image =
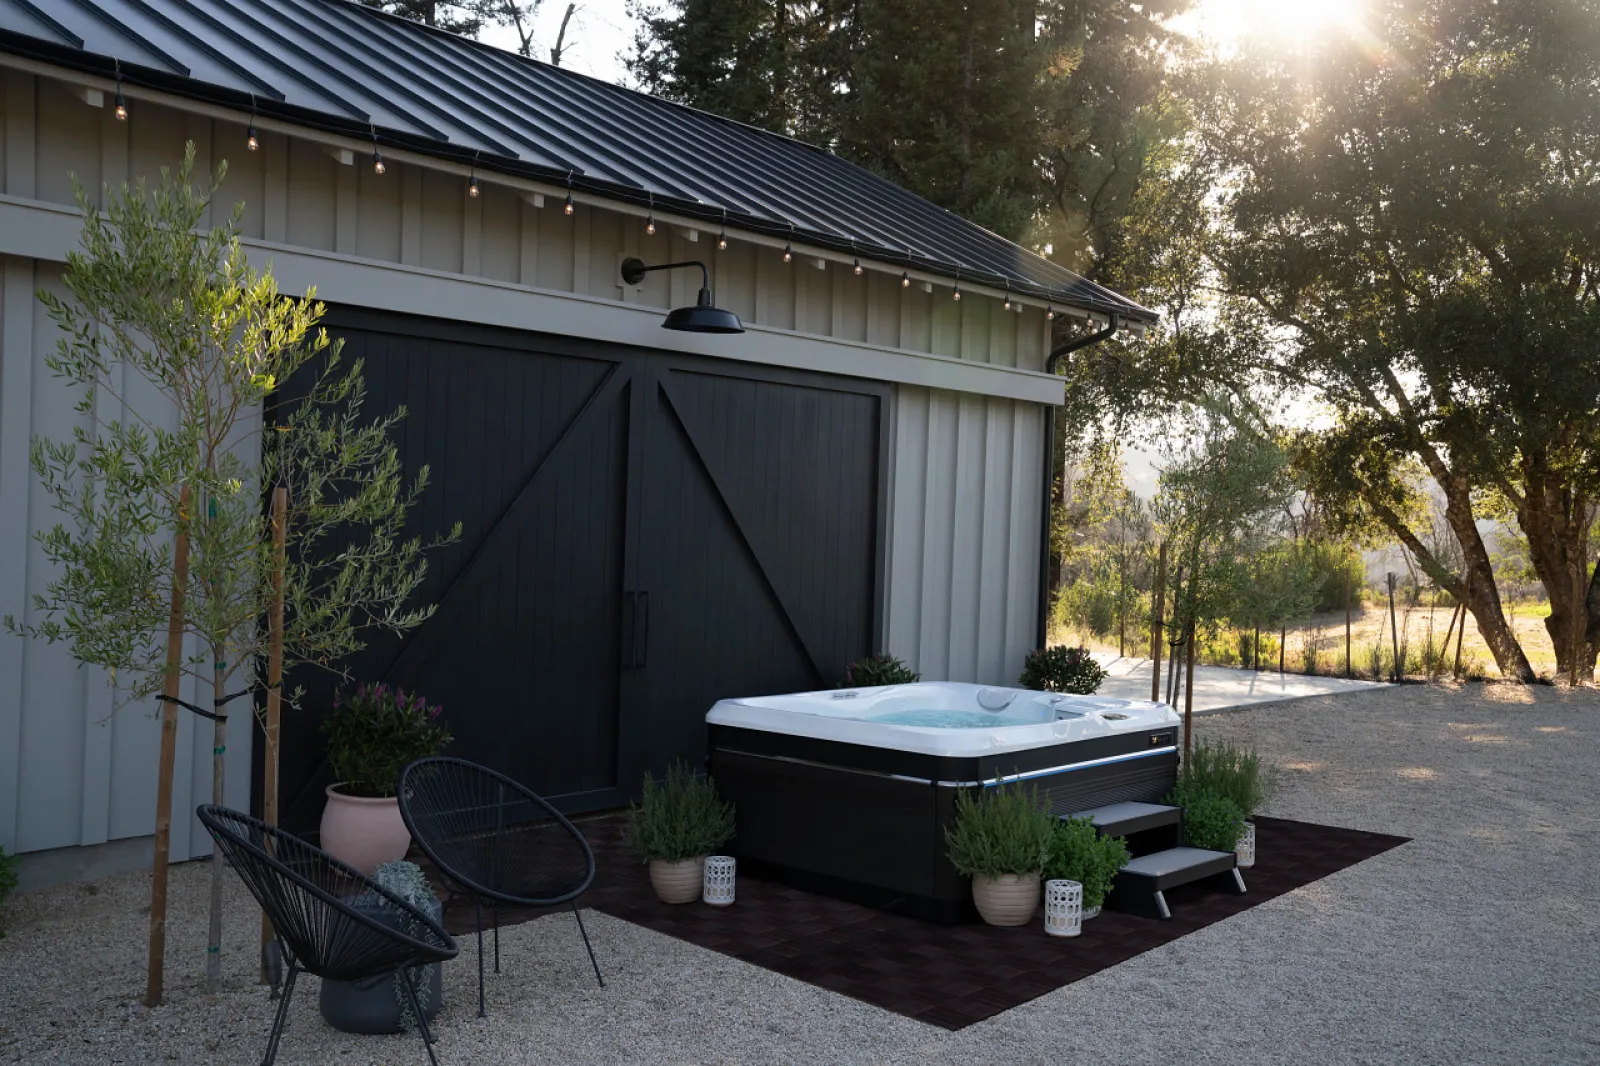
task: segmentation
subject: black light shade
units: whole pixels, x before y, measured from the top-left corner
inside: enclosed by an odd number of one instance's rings
[[[736,315],[731,312],[715,307],[709,283],[709,272],[702,261],[689,261],[648,266],[642,260],[630,257],[621,263],[620,274],[627,285],[638,285],[648,272],[698,266],[702,273],[702,286],[699,290],[696,306],[673,309],[663,322],[663,328],[689,332],[735,334],[745,332],[742,324]]]
[[[743,325],[734,313],[713,306],[710,291],[701,288],[696,306],[673,309],[663,322],[663,328],[682,331],[706,333],[735,334],[744,332]]]

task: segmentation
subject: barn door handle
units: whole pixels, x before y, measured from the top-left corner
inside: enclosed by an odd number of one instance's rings
[[[649,591],[642,591],[637,594],[637,601],[642,611],[642,622],[638,630],[640,635],[636,641],[637,658],[634,665],[639,668],[645,667],[648,649],[650,612],[649,607]]]

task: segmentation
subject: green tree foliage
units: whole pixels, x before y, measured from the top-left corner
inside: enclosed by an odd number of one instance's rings
[[[1137,4],[1122,0],[807,0],[633,0],[640,27],[628,68],[641,87],[662,96],[827,147],[952,211],[1013,239],[1026,240],[1082,273],[1093,274],[1115,247],[1142,180],[1155,171],[1182,116],[1163,87],[1172,38],[1164,21],[1188,7],[1189,0]]]
[[[1297,49],[1245,53],[1205,69],[1194,85],[1196,128],[1183,167],[1209,191],[1191,204],[1201,227],[1175,237],[1187,255],[1197,250],[1210,306],[1189,335],[1075,364],[1077,404],[1177,401],[1203,387],[1292,392],[1316,401],[1333,417],[1301,426],[1290,448],[1304,484],[1326,505],[1333,528],[1375,520],[1405,546],[1436,585],[1466,600],[1503,674],[1531,679],[1527,658],[1505,621],[1487,547],[1478,529],[1482,493],[1503,493],[1553,607],[1548,626],[1563,670],[1576,660],[1591,674],[1600,630],[1600,589],[1591,577],[1574,597],[1600,490],[1600,439],[1592,432],[1600,407],[1600,180],[1600,6],[1593,0],[1379,0],[1367,7],[1365,33],[1323,36]],[[1431,550],[1418,526],[1420,474],[1435,485],[1464,562],[1458,572]],[[1587,636],[1573,646],[1574,612]]]
[[[1252,568],[1272,538],[1274,520],[1283,513],[1294,491],[1288,472],[1288,457],[1253,408],[1218,397],[1207,398],[1196,410],[1185,439],[1160,475],[1160,491],[1153,506],[1175,570],[1171,586],[1173,634],[1185,634],[1192,626],[1219,621],[1238,609],[1244,591],[1253,586]]]
[[[181,624],[190,639],[176,669],[212,686],[214,711],[213,802],[222,802],[230,685],[265,665],[272,580],[279,563],[262,503],[266,486],[289,486],[284,663],[333,667],[373,629],[402,632],[425,620],[432,608],[408,605],[425,569],[423,542],[402,537],[406,514],[427,484],[426,469],[407,485],[388,432],[405,411],[362,422],[360,365],[341,370],[337,347],[318,326],[323,304],[281,295],[271,274],[251,268],[238,241],[239,204],[230,218],[202,233],[225,163],[204,190],[193,184],[194,144],[189,144],[179,171],[110,196],[103,212],[77,189],[84,220],[81,250],[69,253],[63,276],[69,299],[44,290],[39,297],[63,334],[46,365],[77,396],[79,421],[66,439],[34,438],[31,467],[64,520],[36,537],[54,574],[24,620],[5,619],[8,631],[69,646],[77,661],[107,669],[121,705],[150,699],[168,681],[165,640],[175,594],[173,537],[186,531],[190,553]],[[320,356],[327,368],[286,419],[263,434],[262,407],[297,368]],[[213,876],[208,985],[220,982],[220,861]]]

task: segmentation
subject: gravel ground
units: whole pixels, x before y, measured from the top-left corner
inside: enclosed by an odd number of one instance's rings
[[[503,932],[506,973],[491,978],[488,1020],[472,1010],[470,947],[447,979],[451,989],[437,1027],[442,1063],[942,1063],[1259,1064],[1600,1063],[1600,773],[1600,697],[1551,689],[1409,686],[1209,716],[1196,724],[1200,735],[1253,743],[1283,767],[1283,786],[1266,813],[1411,836],[1411,843],[958,1033],[945,1032],[592,912],[589,927],[609,985],[597,990],[570,916],[555,916]],[[271,1019],[264,992],[252,984],[255,914],[238,882],[230,876],[225,992],[210,998],[200,991],[207,868],[193,864],[174,870],[167,1006],[151,1012],[140,1006],[147,878],[138,874],[20,895],[9,904],[0,952],[0,1063],[251,1063],[259,1061]],[[278,1061],[287,1064],[424,1063],[416,1037],[352,1037],[329,1030],[316,1015],[316,979],[304,979]]]

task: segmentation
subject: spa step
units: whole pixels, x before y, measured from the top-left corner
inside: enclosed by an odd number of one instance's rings
[[[1070,817],[1091,819],[1101,836],[1122,837],[1152,829],[1180,825],[1182,812],[1180,807],[1140,802],[1121,802],[1074,813]]]
[[[1134,858],[1117,875],[1105,905],[1110,909],[1137,915],[1170,919],[1171,913],[1164,895],[1164,891],[1178,886],[1212,878],[1241,895],[1247,891],[1237,867],[1236,853],[1185,847],[1176,847]]]

